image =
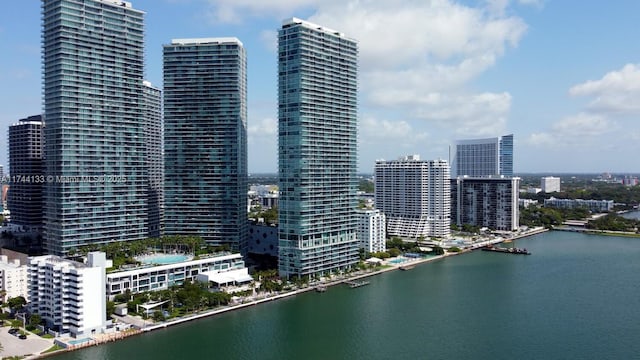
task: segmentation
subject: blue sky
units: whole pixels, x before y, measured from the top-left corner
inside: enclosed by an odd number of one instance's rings
[[[359,170],[370,173],[376,159],[393,159],[406,154],[420,154],[423,159],[448,158],[449,147],[455,140],[514,134],[516,172],[593,172],[640,173],[640,124],[640,52],[639,1],[493,0],[482,1],[416,0],[132,0],[133,7],[146,12],[146,77],[156,86],[162,86],[162,46],[175,38],[236,36],[243,42],[248,55],[249,170],[253,173],[277,171],[277,92],[276,33],[283,19],[296,16],[342,32],[359,41],[360,59],[359,88]],[[22,0],[4,3],[0,18],[0,164],[8,165],[6,133],[8,126],[21,118],[41,112],[40,0]]]

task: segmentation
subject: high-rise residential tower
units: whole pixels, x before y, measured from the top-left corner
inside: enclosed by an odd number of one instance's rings
[[[237,38],[205,38],[201,39],[176,39],[164,47],[165,201],[165,234],[170,235],[198,235],[211,245],[230,245],[232,249],[244,251],[248,232],[247,209],[247,99],[246,53],[242,43]]]
[[[141,239],[147,237],[147,183],[143,86],[144,36],[143,12],[133,8],[130,2],[113,0],[43,0],[42,4],[43,24],[43,48],[45,127],[45,185],[44,219],[45,249],[52,254],[64,255],[74,248],[88,244]]]
[[[459,226],[467,224],[502,231],[510,231],[517,230],[519,226],[519,191],[520,177],[458,177],[451,180],[451,221]]]
[[[447,160],[420,160],[418,154],[404,157],[394,161],[378,160],[375,166],[375,207],[384,213],[387,219],[387,234],[409,238],[432,237],[447,238],[450,234],[451,201],[450,196],[450,170]]]
[[[357,159],[357,42],[338,32],[298,19],[294,18],[284,21],[278,35],[279,53],[278,77],[279,117],[279,272],[281,276],[309,276],[352,267],[358,260],[356,199],[357,183],[356,177]]]
[[[470,176],[472,177],[501,175],[506,176],[513,176],[513,134],[492,138],[463,140],[457,141],[452,166],[453,177],[462,176]]]
[[[147,174],[147,198],[148,236],[154,238],[160,237],[163,233],[164,219],[164,165],[163,142],[163,132],[161,91],[157,88],[153,87],[150,82],[144,80],[143,84],[145,120],[145,143],[147,155],[147,162],[146,166]]]
[[[9,164],[13,176],[7,196],[8,207],[11,212],[11,224],[22,226],[24,231],[34,234],[39,233],[42,228],[42,200],[44,183],[43,166],[43,123],[41,115],[35,115],[21,120],[9,127],[8,135],[9,141]]]

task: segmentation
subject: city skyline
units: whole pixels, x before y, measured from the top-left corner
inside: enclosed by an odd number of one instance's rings
[[[590,3],[582,4],[579,13],[567,2],[529,0],[470,2],[437,1],[411,6],[401,1],[388,5],[362,0],[358,6],[345,2],[305,0],[290,4],[286,1],[252,2],[177,0],[132,0],[133,6],[146,12],[145,59],[147,65],[146,78],[162,89],[162,46],[174,38],[236,36],[246,45],[248,60],[248,90],[249,172],[277,172],[277,75],[276,32],[283,18],[294,16],[343,31],[358,40],[361,51],[359,86],[359,171],[371,173],[376,159],[394,159],[401,154],[420,153],[424,159],[447,158],[449,146],[459,139],[485,138],[514,133],[514,172],[611,172],[618,173],[639,172],[633,159],[623,154],[639,150],[640,131],[632,121],[640,110],[631,100],[640,90],[639,50],[626,44],[639,31],[631,15],[640,10],[640,4],[630,1],[617,2],[613,5]],[[3,53],[12,55],[0,59],[1,96],[4,100],[0,117],[0,131],[5,131],[15,120],[42,112],[40,61],[40,10],[38,1],[9,2],[0,16],[0,39]],[[7,139],[2,136],[0,143],[0,164],[8,166]]]

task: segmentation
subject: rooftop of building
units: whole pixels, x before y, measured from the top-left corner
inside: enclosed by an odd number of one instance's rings
[[[356,40],[345,36],[344,33],[335,30],[304,20],[294,17],[286,19],[282,22],[283,28],[289,27],[293,25],[300,25],[308,28],[326,33],[332,35],[344,38],[349,40],[356,41]]]
[[[200,45],[223,44],[235,44],[243,47],[243,44],[238,38],[234,37],[214,37],[212,38],[192,38],[176,39],[172,39],[171,45]]]

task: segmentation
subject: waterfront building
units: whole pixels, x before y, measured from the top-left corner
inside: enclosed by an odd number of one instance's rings
[[[357,67],[358,50],[356,41],[339,32],[299,19],[293,18],[284,21],[278,35],[278,61],[279,139],[278,143],[279,175],[279,272],[282,277],[299,276],[308,276],[349,269],[358,262],[357,221],[355,212],[357,205]]]
[[[601,213],[609,212],[613,210],[614,202],[613,200],[594,200],[572,199],[559,199],[552,197],[549,199],[544,199],[544,207],[549,207],[570,209],[577,208],[585,208],[592,212]]]
[[[46,323],[47,327],[60,334],[68,334],[76,338],[104,332],[107,326],[106,311],[105,276],[106,268],[110,266],[104,252],[90,252],[87,257],[87,262],[83,263],[65,259],[54,255],[39,256],[30,258],[28,269],[29,309],[31,313],[39,314]]]
[[[456,144],[454,158],[452,162],[452,177],[465,176],[473,177],[502,175],[505,176],[513,176],[513,134],[498,137],[479,139],[459,140]]]
[[[264,222],[256,221],[249,221],[249,234],[247,252],[248,254],[267,255],[274,257],[278,257],[278,225],[274,224],[265,224]]]
[[[410,238],[431,237],[447,238],[450,234],[451,199],[450,194],[450,170],[448,162],[444,160],[420,160],[419,155],[411,155],[393,161],[377,160],[375,166],[375,206],[387,216],[387,235]]]
[[[147,155],[147,162],[146,166],[147,174],[147,206],[148,236],[152,238],[157,238],[163,235],[164,221],[164,165],[163,142],[163,132],[161,90],[155,87],[149,81],[144,81],[143,85],[145,120],[145,143]]]
[[[468,177],[458,177],[451,180],[451,221],[459,226],[470,225],[502,231],[513,231],[519,229],[519,191],[520,177],[482,177],[478,178]]]
[[[17,123],[10,125],[8,130],[9,146],[9,162],[13,180],[7,194],[7,206],[11,212],[11,224],[20,227],[20,232],[35,235],[41,231],[43,222],[42,215],[44,179],[43,164],[43,123],[41,114],[22,119]]]
[[[246,268],[241,254],[231,254],[208,256],[201,256],[197,259],[181,259],[182,255],[175,255],[176,261],[170,262],[172,255],[160,255],[159,262],[167,262],[166,264],[154,265],[150,263],[136,267],[111,272],[106,275],[106,294],[111,300],[115,295],[123,294],[128,291],[132,294],[147,291],[154,291],[165,290],[175,285],[180,285],[187,281],[196,281],[198,274],[209,272],[223,272]],[[153,257],[145,261],[154,262]]]
[[[142,239],[147,237],[147,183],[143,81],[144,69],[144,12],[133,8],[130,2],[114,0],[44,0],[42,4],[43,30],[42,42],[44,79],[45,155],[44,243],[47,253],[62,255],[77,247],[91,244]]]
[[[386,215],[377,209],[366,209],[357,211],[358,219],[358,233],[359,247],[369,253],[382,252],[386,251]]]
[[[17,259],[9,260],[7,255],[0,255],[0,289],[5,293],[0,299],[3,303],[8,299],[20,296],[24,297],[27,301],[29,300],[28,291],[28,267],[21,264],[20,260]]]
[[[547,193],[556,192],[560,192],[560,188],[561,180],[559,177],[554,177],[550,176],[548,177],[542,177],[541,180],[541,191]]]
[[[198,235],[210,245],[228,245],[234,250],[245,251],[247,232],[247,101],[246,53],[242,43],[236,38],[204,38],[200,39],[176,39],[163,48],[164,73],[165,219],[165,235]]]

